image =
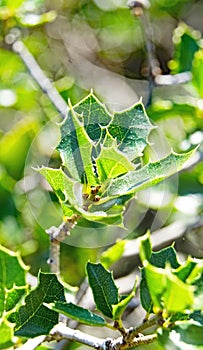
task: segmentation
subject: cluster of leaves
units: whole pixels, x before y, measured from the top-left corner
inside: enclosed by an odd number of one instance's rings
[[[123,333],[122,316],[128,304],[135,294],[138,283],[137,277],[129,295],[120,295],[112,274],[102,263],[94,263],[88,262],[86,268],[88,278],[97,310],[101,312],[103,316],[70,302],[66,302],[65,295],[68,295],[65,287],[57,278],[56,274],[44,273],[40,272],[38,278],[38,284],[35,289],[29,290],[25,282],[26,268],[18,256],[10,251],[1,248],[0,254],[1,266],[1,288],[1,316],[2,322],[0,326],[1,333],[0,348],[4,349],[12,345],[13,334],[19,337],[32,338],[41,335],[48,335],[50,331],[58,322],[59,314],[62,314],[83,324],[92,326],[107,327],[118,329]],[[149,233],[140,240],[140,256],[143,266],[141,270],[140,295],[141,303],[148,315],[153,314],[155,331],[158,337],[157,341],[164,349],[172,345],[181,350],[185,348],[188,344],[192,344],[193,349],[199,349],[198,345],[202,345],[203,323],[202,309],[203,291],[203,260],[189,257],[186,261],[180,264],[175,250],[173,246],[168,247],[157,252],[152,251]],[[122,243],[118,243],[114,248],[110,248],[109,254],[105,252],[106,256],[112,254],[112,249],[120,251]],[[24,301],[22,306],[22,296]]]
[[[188,343],[193,345],[192,349],[198,349],[198,346],[203,344],[202,327],[203,327],[202,308],[202,296],[203,266],[203,260],[189,257],[186,261],[180,263],[176,252],[173,246],[165,248],[157,252],[153,252],[152,249],[149,235],[147,235],[141,240],[140,251],[140,255],[143,265],[141,272],[140,298],[143,308],[149,313],[161,314],[163,318],[163,326],[158,331],[158,339],[162,345],[166,348],[174,347],[178,349],[185,349]]]
[[[64,169],[52,169],[44,166],[38,170],[47,180],[59,199],[65,216],[77,215],[85,220],[94,221],[104,224],[113,225],[122,225],[122,217],[125,203],[137,192],[161,181],[181,169],[183,165],[192,155],[194,151],[183,154],[176,154],[172,152],[166,157],[155,162],[150,162],[142,167],[142,156],[145,148],[148,144],[148,134],[153,128],[146,114],[143,104],[139,102],[126,111],[110,114],[98,99],[91,93],[85,99],[73,107],[71,105],[67,117],[61,125],[61,140],[57,147],[62,159]]]

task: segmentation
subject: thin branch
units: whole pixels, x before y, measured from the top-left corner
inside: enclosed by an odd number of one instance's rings
[[[129,329],[128,335],[127,337],[127,341],[130,342],[141,333],[141,334],[145,331],[152,327],[157,326],[159,326],[159,317],[156,316],[144,322],[140,325],[134,328],[133,327]]]
[[[54,327],[50,333],[50,335],[45,339],[48,341],[52,341],[54,340],[59,341],[63,339],[66,339],[79,342],[79,343],[90,346],[91,347],[96,349],[100,349],[104,350],[105,349],[104,345],[106,341],[105,339],[96,338],[96,337],[89,335],[86,334],[78,330],[74,330],[70,328],[65,326],[63,323],[59,323]]]
[[[26,343],[19,347],[18,346],[18,350],[33,350],[35,349],[45,341],[46,337],[46,335],[42,335],[37,337],[36,337],[32,339],[29,339]]]
[[[141,334],[138,336],[132,339],[128,342],[126,342],[127,337],[120,337],[116,339],[111,338],[103,339],[95,337],[91,335],[88,335],[78,330],[74,330],[66,326],[62,323],[58,323],[52,330],[45,340],[50,341],[54,340],[59,341],[63,339],[66,339],[78,342],[98,350],[122,350],[126,349],[130,347],[134,347],[143,344],[148,344],[154,342],[158,336],[155,334],[145,336]],[[125,332],[132,332],[129,330]]]
[[[63,119],[66,117],[69,108],[67,104],[56,89],[53,84],[48,78],[42,70],[37,62],[34,57],[25,45],[19,38],[19,33],[15,34],[11,32],[6,38],[7,45],[11,46],[12,50],[18,54],[21,58],[30,72],[31,75],[44,92],[46,93],[50,100],[58,111]]]
[[[46,231],[46,232],[50,237],[50,252],[48,262],[50,266],[50,271],[53,273],[59,274],[60,272],[60,242],[64,240],[65,238],[66,237],[70,235],[70,230],[74,228],[77,222],[78,217],[77,215],[73,215],[69,218],[58,227],[53,226]]]
[[[182,72],[173,75],[169,74],[162,75],[160,74],[155,77],[155,82],[156,86],[173,85],[177,85],[186,83],[192,80],[192,76],[191,72]]]
[[[153,42],[153,29],[150,20],[148,11],[147,11],[150,6],[150,4],[148,0],[142,0],[136,1],[132,0],[128,2],[129,9],[130,7],[132,11],[132,12],[135,17],[140,19],[141,27],[143,33],[143,37],[145,45],[147,64],[146,71],[146,75],[148,79],[149,83],[149,95],[148,99],[147,106],[151,104],[152,95],[153,89],[155,85],[155,78],[156,76],[161,74],[161,71],[158,59],[157,59],[155,50],[155,46]]]

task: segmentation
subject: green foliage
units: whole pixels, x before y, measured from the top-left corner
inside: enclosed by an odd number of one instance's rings
[[[167,157],[155,162],[150,162],[137,170],[136,168],[141,166],[140,158],[144,149],[148,143],[148,135],[153,128],[147,116],[142,103],[138,103],[127,110],[119,113],[110,114],[97,98],[92,93],[74,107],[71,106],[66,119],[61,125],[61,139],[57,148],[60,153],[66,173],[61,169],[42,168],[38,170],[46,179],[52,187],[58,197],[65,215],[70,216],[75,213],[89,221],[97,221],[109,225],[122,225],[122,214],[125,208],[125,204],[134,193],[157,183],[180,170],[184,164],[193,154],[194,150],[184,154],[171,153]],[[99,112],[99,120],[95,121]],[[94,127],[96,131],[93,133]]]
[[[153,312],[157,313],[162,312],[168,316],[174,313],[179,312],[185,313],[187,310],[195,307],[195,287],[201,280],[201,276],[203,269],[202,260],[198,260],[190,257],[186,262],[180,265],[177,258],[177,255],[173,247],[165,248],[158,252],[153,252],[149,257],[149,237],[147,236],[141,243],[141,256],[144,267],[142,272],[141,291],[140,289],[142,305],[147,312]]]
[[[156,252],[152,252],[149,232],[145,237],[140,240],[140,254],[143,264],[140,287],[141,301],[148,314],[155,314],[158,320],[154,324],[158,337],[158,345],[165,347],[174,346],[174,349],[183,349],[183,345],[190,344],[195,349],[202,345],[203,320],[201,311],[202,307],[195,299],[202,300],[203,294],[202,286],[203,266],[203,260],[189,257],[187,261],[181,265],[178,261],[177,254],[173,247],[168,247]],[[64,297],[65,289],[54,274],[39,273],[38,286],[27,294],[24,294],[25,300],[24,305],[18,306],[17,311],[13,308],[18,304],[19,298],[13,299],[12,311],[9,307],[9,322],[15,322],[15,335],[21,337],[35,337],[42,334],[49,334],[50,330],[58,323],[58,317],[59,313],[86,325],[100,327],[116,328],[123,332],[122,318],[125,310],[130,301],[135,295],[138,278],[136,277],[134,286],[129,294],[124,296],[119,295],[112,273],[105,268],[101,263],[94,263],[88,262],[86,267],[89,282],[97,309],[108,319],[115,322],[112,326],[105,318],[98,315],[89,310],[70,302],[66,302]],[[13,328],[5,317],[0,327],[4,332],[0,342],[2,350],[11,343]],[[12,252],[3,250],[4,262],[6,254],[7,261],[12,261],[15,257]],[[145,301],[146,295],[149,300]]]
[[[2,317],[4,311],[8,311],[14,308],[16,304],[21,298],[22,294],[24,294],[26,289],[25,275],[26,267],[22,262],[19,255],[12,252],[8,250],[1,246],[0,247],[0,316]]]
[[[49,146],[44,145],[51,137],[50,131],[40,139],[38,132],[57,113],[46,95],[40,91],[20,57],[12,51],[10,41],[20,29],[23,40],[66,101],[70,98],[77,105],[71,106],[67,118],[61,126],[61,140],[58,147],[64,166],[56,170],[59,163],[56,151],[49,162],[54,168],[43,167],[38,170],[52,186],[65,216],[76,214],[82,227],[123,226],[123,213],[128,202],[137,192],[155,184],[180,170],[194,152],[187,152],[201,142],[202,128],[203,55],[200,33],[183,23],[176,27],[174,37],[174,55],[164,32],[154,42],[163,73],[168,73],[167,58],[172,57],[168,67],[173,74],[186,72],[192,78],[189,82],[172,86],[153,87],[151,103],[146,112],[141,102],[120,113],[110,112],[92,93],[79,102],[87,93],[86,89],[95,84],[95,90],[106,100],[113,98],[108,94],[111,79],[103,84],[101,72],[98,88],[94,74],[88,76],[88,85],[83,80],[83,72],[71,72],[67,56],[61,57],[67,37],[71,37],[71,46],[80,47],[81,52],[98,70],[105,68],[118,78],[125,74],[128,89],[124,98],[122,86],[118,86],[118,93],[121,87],[121,104],[130,101],[130,94],[141,96],[143,73],[145,69],[145,47],[139,18],[133,18],[123,1],[81,1],[55,2],[40,0],[2,0],[0,4],[0,38],[1,42],[0,57],[0,106],[1,110],[0,127],[0,242],[13,249],[20,249],[33,273],[37,273],[39,267],[46,266],[48,242],[43,230],[53,221],[60,220],[61,211],[55,215],[43,189],[43,195],[37,176],[32,174],[28,179],[29,187],[24,189],[24,168],[29,150],[33,148],[33,139],[37,140],[38,146],[34,151],[38,159],[30,162],[35,166],[50,157]],[[140,297],[143,308],[159,319],[153,330],[158,333],[158,340],[153,344],[138,346],[142,349],[203,349],[202,333],[203,283],[202,260],[189,257],[185,262],[180,264],[173,246],[153,253],[149,235],[142,240],[140,256],[144,266],[141,270]],[[17,253],[0,248],[0,350],[20,346],[25,337],[34,337],[40,334],[47,334],[58,321],[59,312],[84,324],[95,326],[110,326],[104,318],[71,303],[66,303],[64,296],[65,289],[55,275],[41,274],[37,288],[28,292],[25,277],[26,270]],[[91,268],[90,277],[93,294],[97,296],[95,302],[98,309],[123,331],[121,319],[125,309],[135,293],[135,286],[127,296],[119,295],[112,273],[107,270],[123,254],[125,242],[121,241],[101,255],[101,264],[88,263]],[[148,11],[152,19],[151,25],[155,35],[163,20],[166,31],[176,25],[173,19],[187,18],[186,13],[190,13],[190,21],[196,29],[201,24],[194,15],[195,9],[202,8],[200,2],[155,0]],[[192,203],[190,217],[199,215],[202,208],[202,165],[198,164],[189,171],[180,173],[180,184],[177,194],[177,203],[180,195],[197,197],[199,202],[196,212]],[[152,135],[155,131],[150,119],[159,123],[170,143],[177,152],[187,151],[182,155],[172,152],[166,157],[146,164],[146,159],[150,159]],[[84,275],[84,267],[81,262],[87,261],[91,254],[86,252],[87,256],[80,259],[68,257],[63,273],[67,279],[75,271],[80,271],[79,281]],[[44,226],[34,220],[28,210],[29,202],[42,213]],[[169,220],[187,218],[174,204],[170,204],[171,214]],[[186,238],[198,239],[198,253],[201,252],[201,238],[196,234]],[[56,197],[51,193],[55,207],[59,208]],[[84,39],[85,47],[89,51],[84,53],[81,43]],[[139,199],[136,204],[136,216],[140,208]],[[60,54],[55,55],[55,43]],[[77,255],[84,254],[78,247]],[[63,25],[62,17],[68,26]],[[61,16],[57,18],[56,9]],[[48,21],[51,25],[43,26]],[[15,326],[10,320],[17,322]]]
[[[16,323],[15,330],[15,335],[23,336],[28,337],[35,337],[44,334],[48,334],[49,332],[58,321],[58,313],[44,306],[44,303],[51,303],[57,301],[65,301],[64,290],[63,286],[61,284],[57,279],[56,275],[51,274],[39,273],[39,283],[36,289],[32,291],[26,296],[25,301],[25,305],[21,306],[10,318],[10,322],[11,321]]]
[[[27,287],[25,279],[27,267],[23,263],[18,253],[15,253],[1,246],[0,247],[0,314],[1,318],[0,323],[0,332],[1,336],[0,345],[0,349],[4,349],[8,347],[13,345],[13,340],[14,329],[13,325],[8,322],[8,317],[11,312],[15,309],[16,305],[20,301],[22,297],[27,291]]]

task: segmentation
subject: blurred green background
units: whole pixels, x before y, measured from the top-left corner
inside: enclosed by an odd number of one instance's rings
[[[79,284],[84,276],[85,263],[88,259],[95,260],[101,248],[112,243],[118,237],[124,237],[129,234],[133,237],[145,233],[146,228],[152,227],[152,231],[179,219],[191,224],[201,219],[203,204],[203,156],[203,24],[202,19],[203,1],[175,0],[154,0],[147,2],[144,17],[134,16],[124,0],[26,0],[0,0],[0,243],[12,250],[20,250],[25,262],[31,266],[31,272],[36,275],[40,267],[44,272],[50,269],[47,264],[49,241],[45,230],[53,225],[60,225],[62,218],[62,213],[55,197],[41,177],[36,174],[32,167],[43,165],[58,166],[60,162],[58,153],[53,149],[59,138],[59,131],[56,123],[61,121],[60,115],[47,96],[32,77],[32,67],[26,67],[21,58],[12,48],[12,41],[15,36],[19,36],[47,76],[67,103],[68,99],[74,104],[87,95],[92,87],[97,96],[106,103],[110,110],[123,110],[143,98],[149,116],[154,123],[160,127],[160,131],[155,130],[150,137],[152,145],[145,153],[145,160],[158,158],[167,154],[172,146],[176,152],[184,151],[200,143],[193,166],[150,190],[141,192],[136,200],[132,201],[127,211],[125,222],[127,227],[126,231],[100,229],[99,233],[92,227],[92,235],[81,228],[73,232],[73,238],[62,245],[62,273],[66,281],[72,284]],[[163,86],[158,79],[153,85],[149,71],[149,58],[155,67],[157,79],[161,73],[165,77]],[[191,244],[196,244],[199,254],[203,256],[203,234],[199,237],[191,237]],[[180,84],[171,84],[169,74],[184,79]],[[146,45],[151,47],[148,53]]]

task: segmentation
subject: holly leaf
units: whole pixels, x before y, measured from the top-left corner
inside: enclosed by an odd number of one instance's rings
[[[74,106],[74,110],[77,112],[80,117],[80,121],[83,121],[85,129],[87,133],[90,138],[94,143],[96,145],[100,142],[102,142],[106,134],[105,129],[105,127],[109,124],[112,119],[112,115],[108,112],[104,104],[103,105],[92,92],[77,104]]]
[[[183,265],[180,265],[177,258],[177,254],[172,245],[157,252],[151,252],[151,243],[149,233],[141,239],[140,246],[140,257],[145,267],[142,269],[141,274],[140,297],[143,308],[149,313],[153,311],[153,306],[158,309],[166,309],[171,312],[172,308],[177,308],[177,300],[179,299],[173,300],[177,297],[169,290],[174,289],[178,293],[184,293],[184,287],[186,292],[191,304],[194,297],[192,288],[185,283],[180,282],[186,282],[186,278],[189,276],[189,272],[184,274],[184,270]],[[175,278],[180,275],[182,270],[182,276],[186,275],[185,279]],[[165,290],[166,286],[167,286],[169,295]],[[183,298],[186,304],[187,300]],[[179,302],[181,308],[181,301],[180,303]]]
[[[77,182],[68,177],[62,170],[63,169],[54,169],[46,167],[41,167],[43,168],[35,169],[42,175],[43,175],[52,188],[59,199],[60,202],[65,202],[73,205],[77,205],[77,200],[75,194],[75,190],[77,186]]]
[[[150,295],[153,305],[153,309],[155,313],[161,310],[165,310],[169,313],[182,312],[191,307],[194,301],[194,288],[181,281],[178,277],[173,274],[169,266],[164,269],[155,267],[149,263],[146,263],[145,270],[146,280]]]
[[[196,280],[198,284],[198,282],[201,275],[203,271],[203,260],[201,259],[191,258],[193,257],[189,256],[184,264],[181,265],[176,269],[175,274],[183,281],[189,284],[195,284]]]
[[[99,263],[95,264],[88,262],[87,265],[87,271],[89,283],[90,287],[91,287],[97,309],[101,311],[104,315],[110,318],[113,318],[113,312],[112,305],[119,303],[118,302],[118,290],[114,282],[113,278],[112,273],[107,270]]]
[[[145,111],[144,105],[139,102],[123,112],[113,114],[113,119],[108,128],[110,135],[115,139],[117,143],[118,149],[126,155],[131,162],[136,158],[141,156],[144,149],[148,143],[147,139],[150,132],[154,127],[151,123]]]
[[[118,178],[111,180],[111,181],[107,188],[105,195],[110,197],[113,196],[117,196],[139,191],[147,188],[158,183],[168,177],[179,171],[183,166],[187,160],[191,158],[195,151],[195,149],[191,151],[183,154],[177,154],[173,152],[166,157],[158,161],[149,163],[140,169],[128,172],[127,174],[123,175]]]
[[[86,132],[84,126],[80,121],[77,114],[71,105],[69,112],[66,118],[61,125],[61,140],[57,148],[60,152],[61,157],[64,165],[66,167],[72,178],[82,183],[87,182],[93,185],[98,184],[97,178],[94,173],[92,161],[92,151],[93,143]]]
[[[64,169],[56,169],[42,168],[38,170],[47,180],[52,187],[59,199],[65,216],[71,216],[74,212],[83,219],[98,222],[102,224],[123,226],[123,213],[125,209],[125,204],[136,192],[151,186],[161,181],[180,170],[187,160],[193,155],[194,151],[183,154],[177,154],[173,152],[163,159],[148,164],[143,167],[136,169],[137,158],[141,156],[144,149],[148,143],[148,136],[153,127],[146,114],[144,107],[140,102],[129,109],[118,113],[109,113],[103,104],[92,93],[76,105],[70,108],[67,117],[61,125],[61,139],[57,147],[62,158]],[[92,196],[96,190],[96,197]]]
[[[50,310],[54,310],[67,316],[72,319],[76,320],[81,323],[91,326],[99,326],[101,327],[106,326],[106,321],[101,317],[85,308],[79,306],[72,303],[56,302],[57,303],[48,304],[44,304],[48,307],[52,309]]]
[[[174,269],[176,269],[180,267],[180,265],[177,258],[177,254],[173,246],[169,246],[169,247],[164,248],[157,252],[152,252],[151,256],[150,257],[149,262],[153,265],[157,267],[165,269],[166,265],[170,264],[170,266]]]
[[[28,268],[24,264],[21,259],[19,253],[15,253],[1,246],[0,247],[0,317],[2,317],[3,313],[10,310],[14,308],[25,292],[27,288],[26,286],[25,275]]]
[[[32,290],[25,298],[25,305],[21,306],[19,310],[10,316],[9,320],[16,323],[15,330],[15,335],[19,336],[30,337],[30,338],[49,333],[49,332],[58,321],[58,313],[44,306],[44,303],[51,303],[57,301],[61,301],[65,303],[64,288],[58,280],[55,274],[41,273],[39,275],[39,283],[36,289]]]
[[[128,172],[129,171],[134,170],[135,166],[128,160],[126,156],[112,145],[111,147],[103,147],[99,156],[96,160],[96,164],[98,176],[101,184],[102,183],[108,179],[116,178],[121,175]]]

